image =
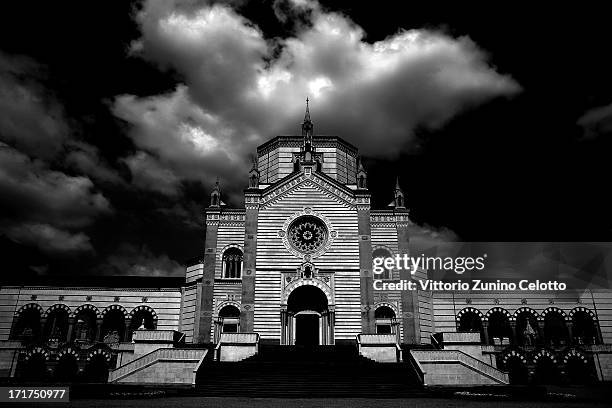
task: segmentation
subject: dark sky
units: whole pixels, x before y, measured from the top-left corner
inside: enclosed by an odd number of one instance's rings
[[[608,164],[612,146],[612,63],[608,57],[612,32],[605,10],[590,4],[536,8],[533,2],[489,2],[458,7],[435,2],[271,1],[196,2],[151,0],[137,3],[109,1],[4,2],[0,16],[0,242],[3,278],[64,274],[181,275],[181,262],[200,254],[203,244],[201,214],[216,176],[220,176],[226,201],[237,206],[248,177],[249,157],[257,145],[278,134],[298,133],[306,95],[311,97],[315,133],[340,135],[360,148],[369,174],[376,209],[387,206],[398,174],[414,221],[427,229],[449,232],[466,241],[612,241]]]

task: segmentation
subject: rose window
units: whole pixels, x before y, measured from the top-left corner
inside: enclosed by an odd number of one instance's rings
[[[294,248],[303,253],[312,253],[317,251],[324,246],[327,240],[327,229],[325,225],[320,219],[313,216],[304,216],[293,221],[289,227],[288,234],[289,242]]]

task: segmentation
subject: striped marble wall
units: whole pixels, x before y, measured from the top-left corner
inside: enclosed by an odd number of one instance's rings
[[[63,304],[74,310],[83,304],[90,304],[96,307],[100,312],[111,305],[118,304],[124,307],[128,313],[138,306],[144,305],[153,309],[159,318],[157,328],[161,330],[178,330],[181,305],[181,288],[153,289],[113,288],[46,287],[28,287],[6,286],[0,289],[0,340],[8,340],[14,314],[23,306],[30,303],[38,304],[45,311],[50,307],[56,304]]]
[[[575,307],[584,307],[594,312],[598,318],[603,338],[605,343],[612,343],[612,290],[601,290],[585,291],[581,293],[569,292],[466,292],[443,293],[434,292],[434,305],[436,332],[451,331],[456,331],[455,315],[463,308],[472,307],[484,313],[495,307],[500,307],[507,310],[512,314],[521,307],[528,307],[534,310],[539,314],[549,307],[556,307],[567,313]]]
[[[361,331],[360,315],[359,262],[357,220],[357,210],[353,205],[333,195],[317,184],[303,179],[301,183],[288,190],[275,200],[268,201],[260,207],[259,216],[257,250],[257,265],[255,295],[255,330],[265,337],[280,338],[280,319],[281,271],[294,271],[304,261],[289,252],[284,245],[279,234],[286,220],[296,213],[302,211],[307,207],[325,216],[337,234],[332,246],[321,256],[312,260],[317,268],[334,271],[336,314],[336,339],[354,339],[356,334]]]
[[[182,289],[183,297],[183,305],[181,314],[179,331],[185,333],[187,342],[193,342],[194,327],[196,316],[198,298],[197,297],[197,284],[194,283]]]

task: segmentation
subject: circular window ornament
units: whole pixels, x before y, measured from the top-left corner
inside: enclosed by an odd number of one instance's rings
[[[282,240],[285,246],[294,256],[309,261],[313,258],[318,257],[328,249],[333,241],[337,237],[337,232],[332,229],[329,222],[326,217],[316,212],[309,208],[305,208],[304,210],[295,214],[285,222],[282,230],[277,233]]]
[[[319,218],[309,215],[296,218],[290,225],[288,231],[290,245],[303,254],[311,254],[316,252],[324,246],[328,238],[328,232],[324,223]]]

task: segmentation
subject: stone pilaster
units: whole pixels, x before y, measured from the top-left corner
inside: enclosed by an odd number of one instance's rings
[[[360,267],[360,293],[362,333],[375,333],[375,327],[373,285],[373,277],[372,268],[373,264],[372,255],[371,232],[370,207],[370,194],[366,191],[362,191],[356,194],[358,218],[359,251]]]
[[[240,316],[240,330],[243,332],[253,332],[254,328],[254,300],[257,250],[257,238],[259,203],[260,195],[258,189],[247,189],[245,192],[245,230],[244,251],[242,281],[241,309]]]
[[[203,274],[201,286],[201,291],[199,291],[199,312],[197,316],[197,343],[211,343],[210,335],[212,326],[214,285],[214,279],[216,260],[217,256],[216,252],[218,231],[220,215],[220,209],[216,208],[209,208],[206,212],[206,234],[203,264]]]
[[[419,289],[412,291],[407,290],[401,291],[401,322],[403,330],[403,343],[408,344],[416,344],[420,343],[420,327],[419,318],[418,295]],[[395,213],[398,242],[398,249],[401,256],[407,254],[410,256],[417,256],[420,254],[410,254],[409,243],[410,238],[408,226],[409,228],[408,210],[402,209],[396,209]],[[400,279],[409,281],[412,279],[411,270],[403,268],[400,271]]]

